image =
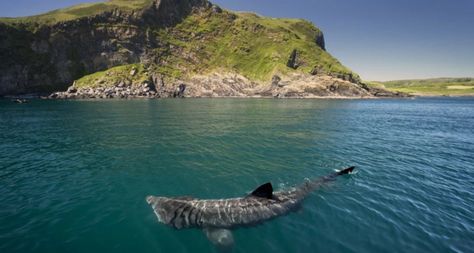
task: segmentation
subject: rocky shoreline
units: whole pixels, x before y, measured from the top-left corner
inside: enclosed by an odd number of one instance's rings
[[[247,97],[268,98],[365,98],[388,97],[405,97],[409,95],[402,93],[396,93],[377,88],[371,88],[363,84],[354,83],[336,77],[324,75],[317,76],[300,74],[296,74],[282,77],[275,74],[270,83],[252,81],[240,75],[232,73],[213,73],[206,75],[197,75],[185,81],[177,80],[166,82],[161,78],[153,77],[141,83],[132,83],[122,80],[115,83],[104,83],[88,87],[78,87],[74,84],[65,91],[53,93],[45,98],[50,99],[120,99],[143,98],[151,99],[158,98],[175,98],[238,97],[243,98]]]

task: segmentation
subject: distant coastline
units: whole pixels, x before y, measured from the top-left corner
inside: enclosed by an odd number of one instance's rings
[[[404,92],[415,96],[428,97],[457,97],[474,96],[474,78],[464,77],[466,78],[438,78],[424,79],[402,80],[379,82],[369,82],[369,86],[386,89],[395,92]]]

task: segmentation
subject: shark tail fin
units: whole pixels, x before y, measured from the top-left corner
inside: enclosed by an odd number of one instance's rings
[[[351,167],[338,171],[336,173],[338,176],[343,175],[349,174],[352,173],[355,168],[355,166],[351,166]]]

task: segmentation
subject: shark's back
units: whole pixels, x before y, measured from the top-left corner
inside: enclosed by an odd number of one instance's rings
[[[208,227],[225,228],[231,228],[239,226],[253,225],[276,217],[285,214],[292,208],[296,201],[290,199],[262,198],[264,197],[249,196],[240,198],[209,200],[187,199],[164,198],[151,196],[146,199],[153,208],[160,221],[177,229],[197,227],[204,228]]]

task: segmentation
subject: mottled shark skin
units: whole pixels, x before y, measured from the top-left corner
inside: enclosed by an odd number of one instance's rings
[[[351,173],[355,167],[351,167],[313,180],[309,180],[302,184],[289,190],[274,192],[271,183],[267,183],[259,187],[247,196],[235,198],[223,199],[197,199],[190,197],[162,197],[150,196],[146,197],[147,203],[151,205],[159,221],[176,229],[191,228],[203,228],[209,240],[215,237],[229,238],[226,233],[230,233],[229,229],[234,229],[238,227],[255,225],[289,213],[297,208],[301,203],[309,194],[330,181],[334,181],[338,176]]]

